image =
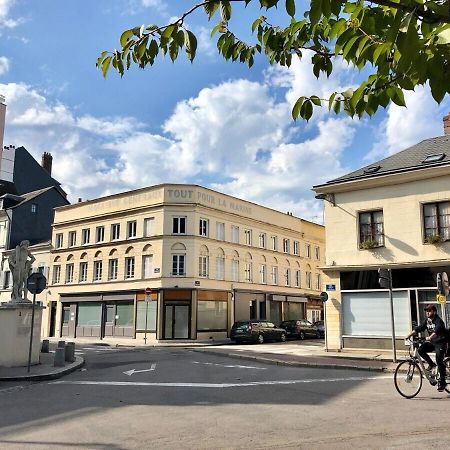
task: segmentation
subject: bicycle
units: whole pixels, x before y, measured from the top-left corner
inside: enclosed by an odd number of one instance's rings
[[[437,377],[438,373],[436,366],[430,371],[425,370],[423,361],[418,352],[420,345],[426,341],[422,338],[417,338],[413,340],[409,339],[409,353],[410,357],[406,360],[399,363],[395,371],[394,378],[394,383],[399,394],[408,399],[415,397],[421,390],[424,376],[433,387],[438,383]],[[446,374],[445,378],[447,383],[446,392],[450,394],[450,357],[446,357],[444,360],[446,370]]]

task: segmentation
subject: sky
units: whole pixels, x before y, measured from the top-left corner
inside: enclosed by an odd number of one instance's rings
[[[0,0],[0,95],[6,96],[7,112],[4,145],[24,146],[39,162],[43,151],[53,154],[53,176],[61,182],[71,201],[87,199],[162,183],[190,183],[199,185],[320,223],[323,217],[323,202],[315,199],[311,188],[394,153],[427,138],[443,134],[442,117],[450,111],[450,100],[447,96],[439,106],[434,102],[426,87],[405,94],[407,109],[394,105],[378,111],[374,117],[360,120],[319,110],[308,123],[292,121],[291,110],[298,96],[317,94],[322,97],[336,90],[354,86],[360,75],[344,63],[336,64],[334,74],[327,80],[314,78],[307,55],[301,61],[295,60],[290,69],[269,65],[264,58],[258,58],[251,69],[242,64],[226,62],[218,54],[209,33],[215,22],[208,23],[201,10],[185,22],[199,37],[198,55],[193,65],[182,56],[174,63],[167,59],[159,59],[154,67],[143,70],[132,68],[122,79],[112,70],[105,80],[95,66],[96,60],[102,51],[116,49],[121,32],[135,26],[154,23],[162,25],[181,15],[194,1],[178,0]],[[256,7],[245,9],[235,6],[231,27],[245,39],[252,39],[250,25],[262,13]],[[280,21],[286,18],[275,11],[271,19]]]

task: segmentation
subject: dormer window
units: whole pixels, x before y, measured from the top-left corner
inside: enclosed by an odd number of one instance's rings
[[[444,153],[441,153],[437,154],[431,154],[426,156],[422,163],[423,164],[438,162],[442,160],[443,160],[446,155]]]

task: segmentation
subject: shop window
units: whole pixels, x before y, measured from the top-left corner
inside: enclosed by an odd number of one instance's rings
[[[177,255],[172,255],[172,270],[171,275],[174,276],[185,276],[185,255],[180,255],[175,254]]]
[[[133,221],[128,221],[127,224],[127,239],[133,238],[136,237],[137,233],[137,223],[134,219]]]
[[[136,324],[136,329],[139,331],[145,331],[146,317],[147,312],[147,331],[156,332],[157,312],[157,301],[151,301],[147,302],[143,301],[137,301]]]
[[[378,211],[359,212],[359,236],[360,240],[359,247],[362,249],[367,249],[384,246],[383,210],[376,210]]]
[[[135,258],[133,257],[126,257],[125,260],[125,279],[129,279],[134,278],[135,266]]]
[[[102,242],[104,241],[104,237],[105,231],[104,226],[100,226],[96,227],[96,242]]]
[[[88,263],[86,262],[82,262],[80,263],[79,276],[79,281],[82,282],[86,282],[88,278]]]
[[[430,243],[448,240],[450,239],[450,202],[447,201],[443,202],[429,203],[423,205],[423,221],[425,242],[429,242]]]
[[[90,240],[90,229],[83,229],[82,232],[82,245],[86,245],[89,244]]]
[[[227,301],[209,301],[199,300],[197,303],[197,331],[227,331]]]
[[[78,309],[77,326],[101,326],[101,319],[102,307],[101,303],[93,302],[80,303],[78,305]]]
[[[108,279],[111,280],[116,280],[118,275],[118,259],[110,259],[108,263]]]
[[[122,303],[117,303],[116,312],[117,317],[115,322],[116,326],[129,327],[134,327],[134,304],[131,302],[120,302]]]
[[[120,224],[118,223],[116,223],[111,225],[111,240],[119,240],[120,238]]]
[[[199,222],[199,235],[201,236],[208,237],[209,233],[209,222],[207,219],[201,218]]]
[[[144,221],[144,237],[149,237],[154,235],[154,217],[150,217],[152,218],[145,218]]]
[[[186,217],[173,217],[172,226],[172,233],[175,234],[186,234]]]

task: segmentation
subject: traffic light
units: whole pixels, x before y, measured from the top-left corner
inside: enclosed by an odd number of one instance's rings
[[[381,288],[390,289],[392,285],[392,279],[391,270],[389,269],[383,268],[379,268],[378,271],[378,277],[379,275],[378,281]]]

